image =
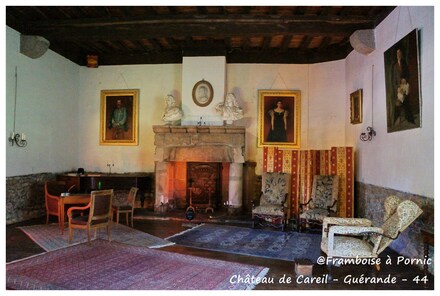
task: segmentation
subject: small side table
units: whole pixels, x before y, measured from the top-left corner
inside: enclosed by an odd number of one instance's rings
[[[421,232],[423,240],[424,248],[424,256],[427,258],[429,258],[429,246],[433,246],[434,248],[434,234],[432,231],[423,229],[422,228]],[[428,273],[428,265],[426,262],[424,265],[424,272],[426,276]]]

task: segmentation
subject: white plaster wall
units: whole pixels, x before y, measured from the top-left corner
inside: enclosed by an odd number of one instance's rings
[[[78,165],[89,171],[108,171],[107,164],[114,164],[112,172],[154,171],[154,135],[151,125],[163,125],[161,118],[165,107],[164,97],[169,93],[173,94],[180,106],[183,99],[184,75],[182,65],[164,65],[108,66],[92,69],[81,66],[80,75],[79,105],[80,110],[79,129],[83,133],[79,139],[80,144]],[[245,113],[245,118],[237,121],[233,124],[246,126],[246,159],[261,162],[261,149],[257,149],[257,127],[258,89],[288,89],[301,90],[301,126],[302,136],[301,149],[327,149],[334,145],[345,145],[344,126],[345,121],[344,96],[344,60],[335,62],[312,65],[282,65],[230,64],[226,66],[226,92],[233,92]],[[99,146],[99,129],[100,91],[106,89],[140,89],[139,118],[139,146]],[[202,108],[185,104],[185,110],[201,116],[212,116],[207,108],[214,107],[218,102],[213,100],[209,107]],[[311,125],[315,135],[309,136],[309,117],[314,119]],[[223,87],[213,83],[213,89],[219,89]],[[188,84],[192,87],[199,78]],[[311,98],[308,93],[314,94]],[[327,96],[322,96],[323,91]]]
[[[79,129],[81,133],[79,140],[79,159],[78,166],[84,167],[86,171],[97,171],[108,172],[107,164],[114,164],[111,172],[123,173],[127,172],[154,171],[154,135],[152,125],[163,125],[162,117],[165,107],[165,98],[167,94],[172,94],[180,106],[181,102],[182,66],[174,64],[161,65],[102,66],[98,68],[81,67],[80,74],[79,107],[81,111],[79,118]],[[139,89],[139,146],[105,146],[99,145],[100,120],[100,91],[113,89]]]
[[[376,50],[366,57],[354,51],[346,58],[346,102],[347,122],[346,126],[347,144],[355,146],[356,156],[356,179],[361,182],[429,197],[434,197],[434,49],[434,7],[407,7],[396,8],[375,30],[376,40]],[[420,59],[421,78],[422,122],[422,127],[414,129],[391,133],[387,133],[384,66],[384,52],[416,27],[421,30]],[[349,93],[359,88],[364,88],[364,112],[363,123],[358,125],[351,125],[349,121]],[[363,142],[359,140],[359,134],[372,124],[372,116],[377,136],[370,142]]]
[[[14,176],[45,172],[61,172],[75,167],[77,162],[78,139],[78,93],[79,83],[78,66],[49,49],[43,56],[37,59],[32,59],[20,53],[20,33],[6,26],[6,135],[4,139],[6,147],[6,176]],[[18,74],[16,109],[16,132],[25,133],[29,144],[23,148],[10,145],[7,138],[13,129],[14,115],[15,80],[15,70],[16,66]]]
[[[184,113],[184,117],[182,121],[182,125],[196,125],[202,116],[202,122],[206,123],[206,125],[222,125],[223,123],[221,117],[215,110],[215,108],[218,104],[223,102],[225,97],[225,84],[226,58],[223,56],[216,56],[212,57],[184,57],[182,67],[182,109]],[[207,107],[201,107],[195,104],[192,97],[192,92],[194,85],[203,79],[209,82],[212,86],[214,92],[212,101]]]
[[[246,159],[257,162],[256,172],[261,175],[262,167],[262,148],[257,148],[258,112],[258,89],[274,90],[278,89],[301,90],[301,149],[328,149],[333,146],[345,146],[345,62],[341,61],[310,65],[255,64],[227,64],[227,93],[233,92],[244,111],[244,118],[233,124],[246,126]]]
[[[310,95],[308,105],[308,121],[306,127],[307,146],[302,147],[302,149],[329,149],[334,146],[345,146],[345,122],[346,118],[345,111],[345,60],[310,65],[309,85]]]

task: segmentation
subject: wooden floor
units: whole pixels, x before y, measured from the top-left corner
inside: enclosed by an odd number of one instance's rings
[[[374,267],[361,265],[347,265],[339,267],[333,267],[329,270],[328,266],[315,264],[313,268],[313,278],[309,278],[323,283],[297,283],[294,271],[294,263],[289,261],[277,260],[196,249],[175,245],[162,248],[160,250],[228,261],[264,266],[270,269],[265,280],[270,280],[274,283],[261,283],[256,286],[256,290],[326,290],[330,289],[347,290],[367,290],[371,289],[380,290],[432,290],[434,286],[434,277],[429,274],[427,283],[420,282],[416,283],[412,279],[423,278],[424,274],[422,270],[415,266],[399,265],[394,264],[390,265],[382,264],[381,269],[378,273]],[[135,228],[153,235],[164,238],[188,229],[188,222],[184,218],[184,213],[175,213],[168,217],[158,217],[152,214],[138,212],[135,216]],[[16,227],[18,226],[40,224],[45,223],[45,217],[6,226],[6,260],[8,262],[45,252]],[[368,277],[381,278],[396,278],[396,284],[349,284],[343,282],[349,279],[361,280]],[[229,223],[246,227],[251,227],[248,218],[242,219],[210,219],[218,223]],[[395,263],[398,254],[388,249],[381,254],[383,263],[390,256]],[[208,216],[199,215],[199,219],[192,221],[196,223],[210,220]],[[290,283],[280,281],[291,278]]]

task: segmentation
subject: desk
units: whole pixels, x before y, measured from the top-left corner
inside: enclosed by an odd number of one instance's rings
[[[138,195],[140,198],[142,208],[144,205],[145,197],[145,193],[153,194],[153,178],[147,173],[138,173],[116,174],[108,174],[98,173],[94,174],[78,175],[73,173],[69,174],[57,175],[57,180],[66,182],[69,186],[76,185],[76,188],[79,192],[88,193],[94,190],[98,190],[98,185],[101,181],[101,189],[128,190],[132,187],[136,187],[139,188]]]
[[[78,205],[79,204],[88,204],[90,201],[91,195],[89,194],[81,194],[67,193],[63,193],[60,197],[59,205],[60,209],[60,215],[59,224],[61,232],[62,235],[64,230],[65,214],[65,205],[74,204]]]

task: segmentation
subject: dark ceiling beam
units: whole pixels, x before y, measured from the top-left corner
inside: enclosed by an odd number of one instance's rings
[[[262,47],[263,50],[267,50],[268,49],[270,45],[271,39],[270,37],[266,36],[265,38],[264,36]]]
[[[227,63],[259,63],[282,64],[308,64],[319,63],[328,61],[329,56],[332,60],[337,60],[344,59],[353,50],[349,45],[342,47],[338,46],[330,47],[325,50],[313,49],[304,50],[302,49],[289,49],[283,52],[270,48],[264,51],[255,49],[243,50],[235,50],[226,52],[221,47],[210,49],[209,52],[199,48],[187,48],[182,51],[178,50],[168,51],[157,51],[141,53],[107,54],[99,54],[99,65],[106,65],[153,64],[169,64],[174,63],[178,64],[182,63],[183,56],[204,56],[219,55],[226,56]],[[80,59],[76,57],[72,60],[80,65],[84,66],[86,62],[84,58]]]
[[[86,55],[85,55],[77,48],[73,48],[67,52],[64,48],[65,48],[65,44],[51,43],[50,45],[50,49],[55,52],[66,58],[79,65],[85,65],[86,63]]]
[[[313,38],[313,36],[308,35],[304,37],[299,47],[302,51],[303,50],[307,49]]]
[[[320,15],[322,16],[326,16],[330,14],[331,8],[330,6],[324,6],[321,8]]]
[[[166,52],[149,52],[143,53],[123,54],[113,55],[115,54],[108,55],[104,54],[99,56],[99,65],[120,65],[143,64],[181,64],[183,59],[181,51],[168,51]],[[85,65],[85,62],[79,65]]]
[[[330,47],[324,50],[314,49],[303,50],[301,49],[292,49],[282,52],[277,50],[269,49],[266,51],[251,50],[247,51],[233,51],[226,56],[227,63],[259,63],[282,64],[310,64],[326,62],[330,58],[333,60],[337,60],[344,59],[352,50],[351,46],[338,47],[340,46],[334,47]]]
[[[375,27],[381,23],[396,7],[394,6],[392,7],[384,7],[384,8],[381,13],[378,14],[374,16],[374,27]]]
[[[44,19],[48,19],[47,15],[40,9],[37,7],[32,7],[33,10]]]
[[[255,16],[243,15],[191,16],[180,15],[170,18],[165,18],[161,16],[156,16],[145,19],[126,18],[100,19],[33,21],[25,22],[25,34],[38,35],[44,36],[48,39],[54,38],[64,40],[98,40],[104,38],[111,40],[185,36],[190,36],[195,32],[201,32],[205,37],[228,36],[241,36],[258,35],[263,36],[281,34],[310,34],[317,35],[348,34],[352,32],[355,25],[357,29],[364,29],[373,28],[373,19],[360,16],[326,16],[322,17],[298,16]]]
[[[326,47],[328,46],[331,40],[331,38],[327,36],[325,37],[324,37],[320,45],[321,48]]]
[[[59,7],[59,11],[67,18],[71,19],[72,17],[68,11],[67,11],[65,7]]]
[[[148,39],[148,40],[150,43],[152,47],[152,50],[156,51],[160,51],[162,48],[162,47],[159,42],[155,39]]]
[[[291,42],[292,36],[293,35],[285,35],[283,39],[283,42],[281,46],[280,50],[283,51],[287,50]]]
[[[206,7],[204,6],[197,6],[196,8],[199,14],[204,14],[208,13]]]
[[[175,49],[179,48],[178,44],[175,42],[173,38],[165,38],[167,43],[169,44],[170,48]]]
[[[143,50],[141,51],[145,51],[145,52],[149,50],[150,49],[141,42],[140,41],[136,41],[136,44]]]
[[[250,47],[250,39],[247,37],[243,37],[243,42],[242,47],[244,50],[248,50]]]

